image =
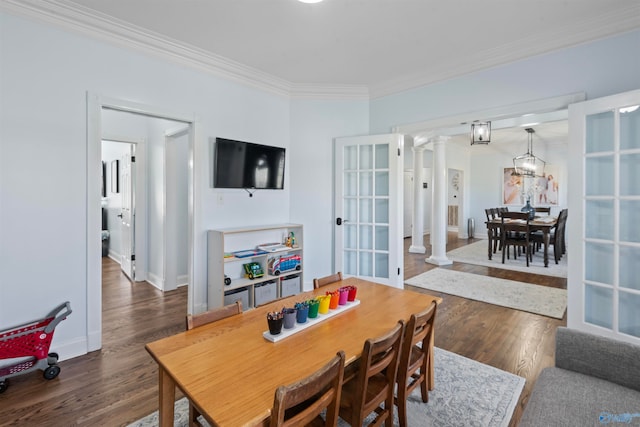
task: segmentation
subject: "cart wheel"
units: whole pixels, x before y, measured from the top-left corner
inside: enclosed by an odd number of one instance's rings
[[[52,365],[58,362],[59,358],[59,357],[58,353],[54,352],[50,352],[52,353],[48,353],[48,356],[47,361],[49,365]]]
[[[0,393],[2,393],[6,391],[9,385],[7,380],[3,381],[0,381]]]
[[[43,372],[44,379],[51,380],[55,378],[59,375],[61,368],[57,365],[53,365],[46,368]]]

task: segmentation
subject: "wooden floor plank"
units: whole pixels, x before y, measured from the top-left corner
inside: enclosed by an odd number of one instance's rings
[[[84,356],[61,362],[62,371],[59,377],[51,381],[44,380],[40,372],[12,378],[9,389],[0,396],[0,426],[115,426],[126,425],[157,409],[157,367],[143,347],[146,343],[184,330],[188,289],[182,288],[164,294],[146,282],[131,284],[121,272],[118,263],[103,257],[103,349]],[[542,368],[553,365],[556,326],[566,325],[566,319],[559,320],[422,289],[411,287],[414,291],[435,294],[444,298],[436,322],[436,346],[524,377],[527,381],[511,423],[516,426],[534,382]],[[450,268],[454,270],[566,289],[566,279],[517,272],[455,262]],[[409,238],[405,242],[405,279],[437,267],[424,262],[430,254],[408,254],[410,242]],[[448,251],[472,242],[478,239],[461,240],[449,233]],[[424,244],[428,252],[430,248],[427,235]]]

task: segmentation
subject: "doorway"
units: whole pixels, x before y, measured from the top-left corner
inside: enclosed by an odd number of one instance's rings
[[[101,181],[100,173],[102,169],[101,150],[102,140],[106,133],[122,135],[141,135],[146,142],[139,147],[144,154],[135,160],[141,160],[134,179],[138,182],[137,190],[144,188],[146,194],[136,191],[135,235],[136,253],[136,279],[148,281],[164,291],[165,234],[164,229],[165,213],[162,208],[166,199],[164,170],[165,138],[168,131],[179,127],[187,130],[184,137],[188,147],[185,168],[187,173],[185,194],[187,198],[187,228],[179,233],[187,236],[187,246],[185,250],[187,261],[186,281],[189,302],[184,314],[194,312],[192,277],[194,272],[193,249],[195,239],[193,235],[194,211],[193,207],[195,198],[193,156],[196,126],[193,116],[171,113],[157,108],[88,94],[88,140],[87,153],[89,166],[87,180],[88,221],[87,226],[87,294],[88,304],[87,327],[87,352],[102,348],[102,285],[101,240],[90,237],[101,235]],[[140,223],[146,220],[145,226]]]

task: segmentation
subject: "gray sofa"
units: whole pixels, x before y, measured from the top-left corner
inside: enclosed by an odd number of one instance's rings
[[[555,367],[544,368],[537,380],[520,422],[519,427],[537,426],[546,427],[554,426],[575,427],[611,425],[627,425],[640,426],[640,346],[561,327],[557,329]]]

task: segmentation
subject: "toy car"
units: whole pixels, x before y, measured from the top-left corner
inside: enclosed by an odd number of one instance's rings
[[[252,263],[243,264],[246,276],[250,279],[258,278],[264,276],[264,270],[263,272],[262,267],[259,263],[255,262],[250,262]]]
[[[270,274],[277,276],[284,272],[301,269],[301,259],[300,255],[290,255],[271,259],[269,264],[269,268]]]

